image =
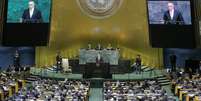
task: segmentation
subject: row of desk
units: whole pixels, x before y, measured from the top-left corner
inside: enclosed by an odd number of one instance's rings
[[[201,101],[201,96],[197,95],[197,92],[193,92],[192,93],[193,89],[182,89],[182,86],[179,86],[179,85],[175,87],[175,93],[179,98],[180,101]],[[196,91],[196,89],[193,90]]]
[[[14,99],[18,101],[32,101],[30,100],[39,101],[88,101],[90,88],[90,82],[86,81],[74,80],[68,80],[62,81],[46,79],[40,79],[42,80],[33,81],[29,87],[24,87],[21,91],[20,89],[19,93],[12,97],[12,101]]]
[[[195,82],[199,82],[198,83],[197,85],[196,83],[196,88],[194,84],[194,86],[192,86],[190,85],[189,87],[189,83],[185,84],[180,84],[176,82],[172,82],[172,86],[174,89],[174,94],[178,96],[180,101],[201,101],[201,80],[199,81],[197,80],[199,79],[193,79],[197,77],[195,75],[191,81],[189,78],[189,82],[192,82],[190,83],[194,82],[194,81],[195,80]]]
[[[115,81],[117,82],[111,81],[104,82],[103,88],[104,92],[104,101],[112,100],[123,101],[158,101],[175,101],[175,98],[171,96],[168,96],[165,90],[161,88],[159,84],[158,84],[156,80],[149,80],[145,81]]]
[[[3,85],[0,86],[2,89],[0,89],[0,101],[3,101],[8,98],[11,97],[16,93],[23,87],[25,87],[25,83],[26,85],[25,80],[16,80],[18,81],[14,83],[10,83],[9,85],[3,86],[5,85],[1,86]]]

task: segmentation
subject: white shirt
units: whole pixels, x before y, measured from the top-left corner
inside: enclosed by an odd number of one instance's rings
[[[101,59],[101,58],[100,54],[98,54],[97,59],[99,62]]]
[[[169,11],[171,19],[173,19],[174,15],[174,9],[170,11]]]
[[[29,10],[30,18],[32,18],[34,12],[34,8]]]

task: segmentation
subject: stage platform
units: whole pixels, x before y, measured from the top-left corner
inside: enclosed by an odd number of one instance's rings
[[[163,70],[158,70],[154,69],[153,71],[144,71],[140,74],[136,74],[135,72],[130,73],[118,74],[112,74],[112,78],[110,79],[115,80],[132,80],[147,79],[151,79],[159,77],[164,75]],[[66,79],[83,79],[83,75],[81,74],[64,73],[58,72],[58,73],[54,71],[50,71],[46,69],[36,68],[32,68],[30,71],[31,74],[33,75],[37,75],[41,77],[47,78],[51,78]],[[92,79],[105,79],[103,78],[89,78]]]

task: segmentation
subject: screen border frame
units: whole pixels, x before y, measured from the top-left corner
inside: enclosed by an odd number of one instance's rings
[[[0,15],[0,19],[2,19],[0,22],[0,44],[2,44],[3,38],[3,33],[4,19],[4,14],[5,6],[4,8],[5,4],[5,0],[0,1],[2,2],[0,5],[1,14]]]
[[[2,40],[1,42],[3,46],[35,46],[33,47],[38,46],[47,46],[49,44],[51,31],[52,27],[51,28],[52,24],[52,16],[53,10],[52,12],[53,8],[53,1],[55,0],[50,0],[51,4],[50,5],[50,10],[49,19],[49,23],[39,23],[40,24],[48,24],[48,33],[46,41],[46,44],[39,44],[41,45],[32,43],[32,45],[18,45],[20,44],[12,45],[8,44],[10,45],[3,45],[5,30],[6,25],[9,24],[24,24],[22,23],[7,23],[8,9],[8,0],[5,0],[4,4],[3,15],[3,19],[4,17],[3,21],[3,25],[4,27],[2,29],[1,41]],[[33,24],[37,25],[38,23],[31,23],[31,24],[35,25]]]
[[[191,13],[191,23],[193,24],[189,25],[170,25],[173,26],[192,26],[193,29],[192,30],[193,34],[192,32],[194,39],[194,43],[193,41],[194,45],[195,46],[189,48],[196,48],[196,41],[195,37],[196,39],[195,30],[195,19],[194,8],[194,4],[193,0],[171,0],[174,1],[189,1],[190,2],[190,6],[191,10],[190,9]],[[147,19],[148,29],[149,39],[149,43],[152,47],[157,48],[168,48],[163,46],[165,45],[160,45],[164,47],[155,47],[152,43],[152,38],[153,40],[150,30],[151,30],[151,26],[154,25],[159,25],[157,26],[163,25],[165,24],[150,24],[149,11],[148,3],[149,4],[148,2],[151,1],[170,1],[168,0],[146,0],[146,8],[147,12],[146,10],[147,15]],[[178,48],[176,47],[167,47],[170,48]],[[179,48],[181,48],[180,46]]]

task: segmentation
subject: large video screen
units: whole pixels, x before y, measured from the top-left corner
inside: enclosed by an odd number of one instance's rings
[[[191,13],[191,8],[190,1],[157,1],[153,0],[155,1],[148,1],[148,5],[149,19],[149,24],[175,24],[186,25],[190,25],[192,24]]]
[[[4,2],[0,1],[0,22],[2,22],[2,17],[3,13],[2,11],[3,7],[2,9],[2,3]]]
[[[161,48],[194,48],[196,43],[195,40],[194,19],[193,0],[147,0],[148,19],[149,25],[150,42],[152,46],[152,47]]]
[[[50,19],[51,4],[51,0],[8,0],[8,8],[7,19],[7,23],[49,23]]]
[[[49,40],[50,26],[51,18],[51,14],[52,0],[6,0],[6,6],[4,11],[4,15],[5,19],[4,18],[3,39],[3,45],[6,46],[42,46],[47,45],[47,44]]]
[[[0,3],[0,38],[2,36],[2,32],[3,20],[3,6],[4,2],[1,0]]]

